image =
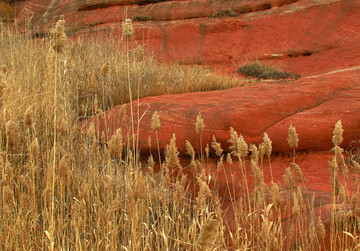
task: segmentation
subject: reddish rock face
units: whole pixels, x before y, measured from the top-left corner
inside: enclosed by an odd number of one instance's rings
[[[271,63],[282,68],[287,71],[298,73],[304,76],[308,76],[345,68],[356,66],[360,56],[359,38],[357,30],[360,25],[360,2],[355,0],[280,0],[242,1],[238,0],[218,1],[194,0],[183,1],[133,0],[84,1],[80,0],[51,1],[29,0],[17,18],[18,27],[25,27],[26,20],[31,18],[32,23],[37,27],[39,33],[43,33],[45,29],[53,27],[56,22],[62,15],[67,22],[69,34],[85,34],[107,30],[114,34],[121,34],[121,24],[126,17],[133,19],[136,32],[135,41],[139,44],[144,44],[146,49],[152,52],[160,59],[175,60],[189,64],[203,64],[229,74],[234,74],[237,67],[247,61],[256,59]]]
[[[317,77],[305,78],[292,82],[264,84],[257,84],[225,90],[208,92],[167,95],[152,97],[141,99],[139,109],[135,100],[132,104],[134,112],[135,128],[137,127],[136,118],[141,117],[139,145],[142,151],[148,152],[147,140],[149,135],[154,139],[156,134],[151,131],[151,117],[156,110],[160,113],[161,127],[158,131],[160,147],[164,148],[175,132],[177,143],[180,152],[185,152],[185,139],[199,148],[199,138],[195,129],[195,120],[199,113],[204,120],[205,128],[202,137],[204,145],[211,142],[211,138],[214,134],[218,140],[226,149],[228,145],[227,141],[230,137],[229,128],[233,127],[238,133],[243,135],[246,141],[257,145],[261,143],[265,132],[270,136],[273,146],[273,152],[291,152],[286,140],[290,123],[295,127],[299,135],[299,145],[297,149],[308,151],[328,150],[333,147],[332,138],[335,123],[341,119],[344,131],[343,148],[349,147],[351,141],[360,138],[360,118],[359,114],[360,106],[360,84],[355,80],[360,78],[360,68],[337,73],[322,75]],[[106,124],[109,138],[119,125],[118,116],[120,107],[115,107],[105,113],[104,118],[100,119],[98,125],[100,130],[104,130]],[[127,105],[129,118],[131,105]],[[156,152],[155,145],[152,150]]]

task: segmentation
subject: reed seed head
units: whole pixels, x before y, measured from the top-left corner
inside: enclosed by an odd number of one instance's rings
[[[119,120],[120,124],[122,123],[125,118],[126,112],[126,104],[125,104],[123,105],[122,105],[119,111]]]
[[[196,210],[200,211],[206,208],[207,200],[207,199],[211,197],[211,191],[209,187],[206,183],[206,182],[201,179],[201,177],[199,177],[198,180],[199,188],[200,186],[198,194],[196,198]]]
[[[90,87],[95,90],[98,88],[99,82],[97,77],[95,71],[93,71],[90,79]]]
[[[201,117],[201,113],[199,113],[196,119],[195,128],[196,126],[196,131],[199,136],[203,134],[202,133],[205,127],[204,122],[203,124],[203,119]]]
[[[205,149],[206,157],[209,158],[209,152],[210,148],[209,150],[209,144],[207,144]]]
[[[221,156],[223,151],[222,147],[221,149],[221,144],[216,141],[216,138],[214,134],[212,137],[212,141],[211,145],[213,149],[214,149],[217,156]]]
[[[292,162],[291,164],[290,162],[291,167],[294,169],[296,176],[296,181],[300,183],[300,182],[304,181],[303,174],[301,169],[297,164]]]
[[[194,149],[191,144],[187,139],[186,142],[186,153],[191,156],[192,160],[195,160],[195,153]]]
[[[269,159],[272,151],[272,142],[267,134],[268,133],[264,133],[264,135],[263,140],[265,149],[264,153]]]
[[[265,154],[265,145],[263,141],[261,144],[260,143],[258,147],[259,157],[262,164],[263,162],[263,161]]]
[[[217,162],[217,166],[216,171],[219,172],[223,169],[224,165],[223,164],[224,155],[221,155],[219,161]]]
[[[35,159],[39,156],[40,149],[39,145],[38,140],[36,137],[31,143],[29,147],[29,151],[31,156]]]
[[[29,127],[33,124],[34,120],[34,114],[33,107],[31,104],[25,111],[24,115],[24,119],[23,121],[26,126]]]
[[[110,157],[112,158],[116,157],[119,160],[121,160],[122,156],[123,146],[124,145],[123,140],[122,131],[120,127],[119,129],[117,129],[115,133],[112,137],[109,142],[109,149]]]
[[[276,209],[279,211],[281,205],[283,201],[283,199],[282,199],[279,185],[277,183],[271,182],[271,195],[272,201]]]
[[[156,110],[152,116],[151,121],[151,128],[155,133],[161,126],[158,112]]]
[[[320,217],[319,215],[318,220],[316,226],[316,233],[318,238],[320,239],[324,239],[324,238],[326,234],[325,226]]]
[[[57,52],[59,53],[63,53],[65,50],[69,42],[69,40],[65,33],[65,21],[63,20],[59,20],[56,24],[55,28],[52,31],[52,33],[54,41],[53,49]]]
[[[107,78],[110,72],[110,64],[108,63],[104,63],[101,68],[100,73],[105,79],[106,76]]]
[[[183,183],[179,180],[177,180],[175,184],[174,200],[176,205],[179,207],[182,205],[182,200],[184,193],[184,188]]]
[[[238,138],[237,133],[231,126],[230,131],[230,133],[231,139],[227,141],[232,145],[229,148],[230,151],[233,156],[236,156],[240,158],[244,158],[247,156],[248,152],[248,146],[242,135],[241,134]]]
[[[219,228],[220,224],[217,220],[213,219],[209,219],[209,220],[205,222],[203,226],[201,227],[199,236],[197,240],[197,245],[200,251],[201,250],[212,250],[214,247],[217,238],[219,234]]]
[[[127,38],[132,38],[134,35],[135,31],[133,26],[132,21],[131,19],[126,19],[124,23],[122,25],[122,32],[123,36],[125,36]]]
[[[228,153],[227,156],[226,160],[229,165],[232,166],[233,164],[232,158],[230,153]]]
[[[332,141],[335,147],[336,146],[337,146],[341,144],[343,140],[343,132],[341,120],[339,120],[335,125],[335,127],[333,133]]]
[[[136,184],[134,193],[135,199],[135,201],[144,199],[146,195],[146,182],[145,178],[142,173],[141,170],[136,180]]]
[[[176,138],[174,133],[173,136],[171,140],[170,139],[170,144],[166,146],[166,148],[168,155],[165,159],[168,167],[171,168],[181,167],[180,162],[180,160],[178,156],[179,153],[176,147]]]
[[[59,175],[61,180],[66,184],[69,182],[70,175],[69,172],[69,157],[68,155],[64,155],[61,159],[59,163]]]
[[[289,167],[285,169],[285,173],[283,177],[284,177],[284,185],[286,189],[292,189],[295,185],[294,178],[293,180],[293,175],[291,171],[290,167]]]
[[[258,149],[256,146],[257,145],[251,144],[250,143],[249,150],[251,153],[251,160],[257,163],[258,163],[259,158],[259,154]]]
[[[5,129],[6,131],[6,135],[7,143],[10,149],[13,151],[17,150],[17,148],[20,143],[20,128],[19,124],[14,121],[10,120],[6,123]]]
[[[139,61],[143,61],[144,57],[144,47],[142,45],[138,45],[140,46],[137,46],[137,48],[135,48],[133,52],[136,60]]]
[[[289,127],[288,131],[288,135],[287,140],[290,147],[290,148],[294,148],[298,147],[298,143],[299,139],[298,140],[298,135],[294,126],[291,124]]]
[[[263,174],[256,162],[252,160],[251,162],[251,166],[254,177],[255,182],[255,186],[257,187],[261,187],[263,185],[264,181]]]

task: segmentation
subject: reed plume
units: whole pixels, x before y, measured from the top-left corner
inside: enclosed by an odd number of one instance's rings
[[[110,72],[110,64],[108,63],[104,63],[101,68],[100,73],[104,78],[108,77],[108,76]]]
[[[144,47],[142,45],[138,45],[134,50],[133,52],[136,60],[139,61],[143,61],[144,59]]]
[[[26,126],[29,127],[33,124],[34,120],[34,115],[33,106],[30,105],[25,111],[24,116],[24,117],[23,121]]]
[[[37,159],[39,155],[40,151],[39,142],[38,144],[38,140],[36,137],[31,143],[29,147],[29,151],[31,155],[34,158],[32,159]]]
[[[315,230],[318,238],[320,239],[324,239],[325,235],[326,235],[326,231],[324,223],[322,221],[320,216],[319,215]]]
[[[222,147],[221,149],[221,144],[216,141],[216,138],[214,134],[212,137],[212,141],[211,145],[213,149],[214,149],[217,156],[221,156],[221,155],[223,151]]]
[[[241,134],[238,138],[237,133],[231,126],[230,131],[230,133],[231,139],[227,141],[232,145],[229,148],[230,151],[233,156],[236,156],[243,159],[244,158],[248,155],[248,146]]]
[[[159,116],[158,111],[155,111],[152,116],[151,121],[151,128],[155,133],[161,126],[160,120]]]
[[[122,25],[122,32],[123,36],[125,36],[127,38],[132,38],[134,35],[135,31],[133,26],[132,21],[131,19],[126,19],[124,23]]]
[[[294,169],[296,177],[296,181],[299,183],[302,183],[300,182],[304,181],[304,179],[303,174],[301,169],[296,163],[292,162],[291,164],[290,162],[291,167]]]
[[[291,124],[289,127],[288,131],[288,135],[287,140],[290,147],[291,148],[293,148],[293,163],[295,163],[295,148],[299,147],[298,146],[298,144],[299,138],[298,140],[298,135],[294,126]]]
[[[21,134],[21,130],[19,124],[14,121],[10,120],[6,123],[5,129],[6,131],[6,135],[7,145],[11,151],[16,152],[18,149],[19,151],[18,147],[20,143]]]
[[[227,154],[226,162],[231,166],[233,165],[233,163],[232,158],[230,153]]]
[[[299,142],[297,131],[296,133],[296,129],[292,124],[289,126],[288,133],[287,141],[290,147],[290,148],[294,148],[298,147],[298,140]]]
[[[69,40],[65,32],[65,21],[63,20],[59,20],[56,24],[55,28],[52,30],[52,34],[54,42],[53,48],[56,52],[61,53],[63,53],[66,49],[68,45],[69,41]]]
[[[250,143],[249,150],[251,153],[251,160],[257,163],[258,163],[259,159],[259,152],[257,147],[255,146],[257,145],[251,144]]]
[[[166,151],[167,149],[168,156],[166,156],[166,163],[169,168],[181,168],[180,161],[179,156],[178,158],[179,151],[177,150],[176,143],[176,138],[174,133],[173,136],[170,141],[170,144],[166,146]]]
[[[270,158],[272,150],[272,142],[267,134],[268,133],[264,133],[263,140],[263,144],[262,144],[264,147],[264,155],[266,155],[268,157],[270,173],[271,177],[272,182],[273,181],[273,177],[271,165]]]
[[[334,145],[334,146],[338,146],[342,143],[343,139],[343,133],[344,129],[343,131],[341,120],[339,120],[335,125],[335,127],[333,133],[332,141]]]
[[[285,169],[285,173],[283,177],[284,179],[284,185],[286,189],[292,189],[295,185],[294,178],[293,180],[293,175],[291,171],[290,167],[288,167]]]
[[[200,211],[205,209],[207,205],[207,201],[209,197],[210,198],[212,194],[210,189],[208,185],[204,180],[199,177],[198,179],[199,189],[198,196],[197,194],[196,200],[196,204],[195,209],[200,212]]]
[[[279,211],[282,203],[283,203],[283,200],[281,196],[280,187],[277,183],[271,182],[271,196],[272,202],[277,211]]]
[[[118,128],[115,133],[112,137],[109,142],[109,151],[111,159],[116,157],[119,161],[122,159],[123,145],[124,147],[122,132],[121,128]]]
[[[219,233],[219,227],[220,223],[217,220],[213,219],[209,219],[201,226],[200,233],[196,242],[197,246],[199,250],[213,250],[214,248],[215,243]]]
[[[199,113],[196,119],[195,128],[196,126],[196,131],[199,136],[201,136],[203,131],[205,127],[203,120],[201,117],[201,114]]]

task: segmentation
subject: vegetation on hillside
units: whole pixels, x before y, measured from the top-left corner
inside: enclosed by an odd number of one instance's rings
[[[298,74],[290,73],[282,71],[270,65],[257,62],[254,63],[246,64],[238,68],[237,72],[243,75],[263,79],[268,79],[281,80],[291,78],[295,79],[299,79],[300,75]]]
[[[0,133],[0,248],[8,250],[22,249],[131,250],[221,250],[225,249],[308,250],[320,250],[330,238],[332,248],[355,250],[359,247],[357,206],[358,194],[352,195],[347,194],[346,178],[344,182],[338,177],[346,174],[347,166],[342,165],[343,157],[340,145],[342,138],[341,122],[337,123],[333,139],[335,156],[329,174],[333,182],[333,206],[330,226],[327,231],[322,220],[308,213],[313,210],[312,195],[308,195],[301,169],[296,163],[297,132],[290,126],[288,142],[294,150],[294,159],[284,176],[283,188],[279,183],[266,184],[263,175],[264,162],[271,162],[271,141],[265,133],[262,145],[248,145],[241,136],[231,127],[229,140],[231,147],[225,151],[214,137],[210,146],[218,157],[217,170],[211,173],[207,165],[209,146],[196,153],[190,143],[186,141],[189,166],[195,177],[188,177],[178,158],[175,134],[167,147],[167,156],[140,156],[131,143],[138,135],[123,135],[119,129],[109,141],[97,132],[93,123],[84,134],[79,129],[79,120],[96,113],[100,116],[105,109],[148,95],[219,89],[242,85],[239,80],[218,75],[202,68],[164,64],[144,55],[143,49],[133,43],[131,20],[123,23],[124,34],[121,41],[97,38],[97,39],[70,41],[65,33],[65,21],[59,21],[49,38],[33,40],[1,24],[0,59],[1,70],[0,79],[1,92]],[[227,197],[230,204],[225,208],[223,195],[218,192],[217,176],[222,172],[230,172],[235,168],[241,171],[241,177],[232,177],[227,184]],[[202,133],[206,125],[199,114],[194,129],[202,146]],[[156,133],[161,125],[161,119],[154,113],[151,127]],[[120,112],[121,127],[131,127],[132,123]],[[248,181],[254,178],[255,190],[249,188]],[[231,211],[230,216],[224,221],[225,209]],[[234,183],[241,184],[241,191],[235,191]],[[283,216],[291,217],[286,226],[283,222]],[[228,163],[232,170],[225,170],[224,161]],[[153,139],[149,144],[159,143]],[[142,158],[149,158],[145,164]]]

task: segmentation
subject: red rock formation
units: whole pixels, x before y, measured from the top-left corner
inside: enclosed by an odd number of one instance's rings
[[[68,24],[68,33],[77,34],[109,30],[113,33],[121,33],[121,23],[126,16],[135,20],[149,20],[135,23],[136,35],[136,43],[144,43],[147,50],[154,52],[157,57],[163,59],[175,59],[189,64],[194,63],[215,66],[224,72],[233,74],[239,65],[249,60],[257,59],[266,61],[283,68],[288,71],[299,73],[304,76],[322,73],[356,65],[360,55],[358,29],[360,22],[360,1],[348,0],[297,0],[255,1],[251,0],[243,1],[238,0],[220,1],[193,0],[185,1],[138,1],[122,0],[100,1],[77,1],[73,0],[59,1],[52,1],[30,0],[18,16],[17,22],[20,27],[25,25],[26,19],[31,17],[32,22],[39,28],[38,32],[42,33],[46,28],[53,27],[55,22],[63,15]],[[225,18],[212,18],[220,13],[236,16]]]
[[[193,145],[199,145],[199,138],[195,130],[195,123],[196,117],[200,112],[206,126],[203,135],[203,144],[210,143],[213,134],[224,147],[228,145],[227,141],[230,137],[229,130],[232,126],[237,132],[242,134],[247,142],[257,144],[261,143],[265,131],[273,141],[273,152],[287,152],[291,150],[286,142],[288,128],[292,123],[296,128],[300,139],[298,149],[310,151],[319,150],[328,150],[332,148],[332,143],[331,139],[335,123],[341,118],[344,130],[344,138],[343,147],[348,147],[353,139],[360,139],[360,84],[356,81],[360,76],[360,67],[347,71],[322,75],[317,77],[305,78],[292,82],[265,84],[260,84],[218,91],[197,93],[167,95],[145,98],[140,100],[139,115],[137,113],[137,101],[133,101],[134,118],[141,117],[139,143],[142,150],[147,152],[147,137],[156,135],[150,129],[151,117],[155,110],[159,112],[162,127],[158,130],[160,145],[163,149],[175,132],[180,152],[185,152],[185,140],[189,140]],[[106,123],[104,119],[100,120],[99,126],[103,131],[106,124],[108,125],[108,133],[110,137],[117,127],[118,123],[119,106],[105,112]],[[130,112],[130,104],[127,111]]]

